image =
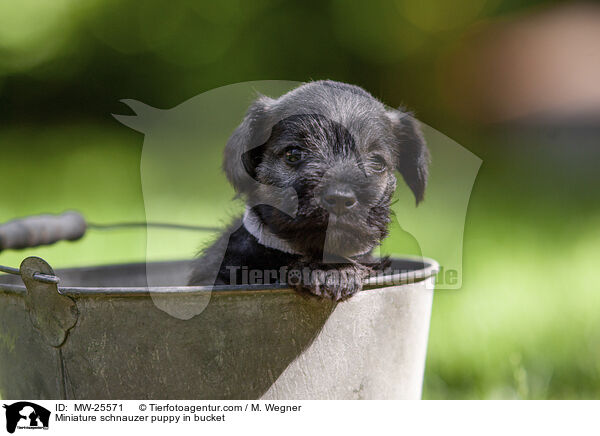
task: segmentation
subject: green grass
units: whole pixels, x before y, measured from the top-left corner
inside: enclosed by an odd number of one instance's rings
[[[466,240],[465,253],[465,286],[459,292],[441,291],[436,294],[433,312],[425,385],[425,398],[599,398],[600,392],[600,300],[595,283],[596,277],[595,259],[600,241],[600,216],[596,216],[582,228],[580,237],[571,241],[563,241],[554,247],[546,247],[548,235],[542,227],[513,229],[503,237],[486,231],[487,227],[480,224],[474,225]]]
[[[537,201],[534,208],[529,202],[506,197],[500,189],[499,176],[492,171],[482,171],[472,197],[465,231],[463,289],[436,292],[432,319],[423,398],[600,398],[600,296],[596,283],[596,261],[600,239],[600,211],[572,204],[558,204],[551,198]],[[120,127],[82,125],[38,129],[6,130],[0,133],[3,195],[0,222],[22,216],[73,209],[80,210],[90,220],[100,222],[144,220],[145,211],[140,174],[141,136]],[[146,233],[142,230],[122,230],[106,233],[90,231],[83,240],[75,243],[63,242],[50,247],[0,253],[0,265],[18,266],[22,259],[31,255],[41,256],[55,267],[117,263],[146,260]],[[203,224],[221,225],[240,208],[239,204],[231,205],[232,193],[221,174],[198,171],[197,177],[214,191],[214,197],[189,207],[185,198],[175,193],[161,197],[177,211],[179,204],[197,212]],[[191,256],[203,237],[163,231],[149,254],[152,259],[171,259]],[[220,158],[218,151],[211,154],[211,166]]]

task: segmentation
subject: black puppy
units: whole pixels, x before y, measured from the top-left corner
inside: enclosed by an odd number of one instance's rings
[[[318,81],[302,85],[277,99],[261,97],[252,104],[241,124],[232,135],[225,148],[223,168],[230,182],[247,203],[246,214],[239,219],[196,261],[190,284],[245,284],[286,282],[298,290],[338,300],[346,298],[363,288],[362,283],[372,269],[381,267],[382,263],[371,257],[371,252],[387,234],[391,197],[397,185],[393,170],[398,170],[414,194],[418,204],[422,200],[427,181],[429,154],[417,122],[410,114],[396,110],[390,110],[364,90],[356,86],[330,81]]]

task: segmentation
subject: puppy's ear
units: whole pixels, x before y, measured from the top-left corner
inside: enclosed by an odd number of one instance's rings
[[[418,204],[423,200],[428,177],[428,169],[430,158],[429,152],[423,135],[418,122],[411,114],[395,110],[391,110],[386,112],[391,121],[395,141],[394,146],[394,150],[396,161],[396,168],[400,173],[407,184],[412,191]]]
[[[256,171],[256,167],[261,161],[263,146],[270,137],[272,125],[270,117],[270,108],[275,100],[261,95],[249,108],[242,123],[238,126],[227,142],[224,153],[223,169],[228,179],[238,193],[249,193],[257,182],[253,178]]]

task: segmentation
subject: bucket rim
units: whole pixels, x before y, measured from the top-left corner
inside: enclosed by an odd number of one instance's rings
[[[136,287],[104,287],[82,286],[62,286],[58,284],[57,289],[60,294],[71,297],[93,297],[110,296],[129,297],[155,295],[199,295],[207,293],[215,293],[215,295],[242,295],[246,296],[253,293],[296,293],[287,284],[255,285],[174,286]],[[368,277],[363,284],[363,290],[401,286],[424,281],[437,274],[440,269],[439,263],[431,258],[416,256],[403,256],[401,257],[390,257],[390,261],[421,263],[424,267],[411,270],[393,270],[391,274],[385,274]],[[67,271],[88,270],[95,268],[102,268],[136,266],[158,264],[170,264],[183,262],[174,260],[174,261],[106,265],[93,267],[81,267],[56,270],[56,275],[60,277],[61,272]],[[25,296],[27,292],[25,285],[6,284],[1,282],[3,277],[8,277],[8,274],[0,274],[0,293],[13,294]]]

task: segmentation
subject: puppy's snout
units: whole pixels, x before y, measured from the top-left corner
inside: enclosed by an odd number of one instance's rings
[[[331,213],[338,215],[343,215],[356,205],[357,201],[356,195],[354,193],[349,187],[341,186],[331,186],[324,191],[321,197],[323,207]]]

